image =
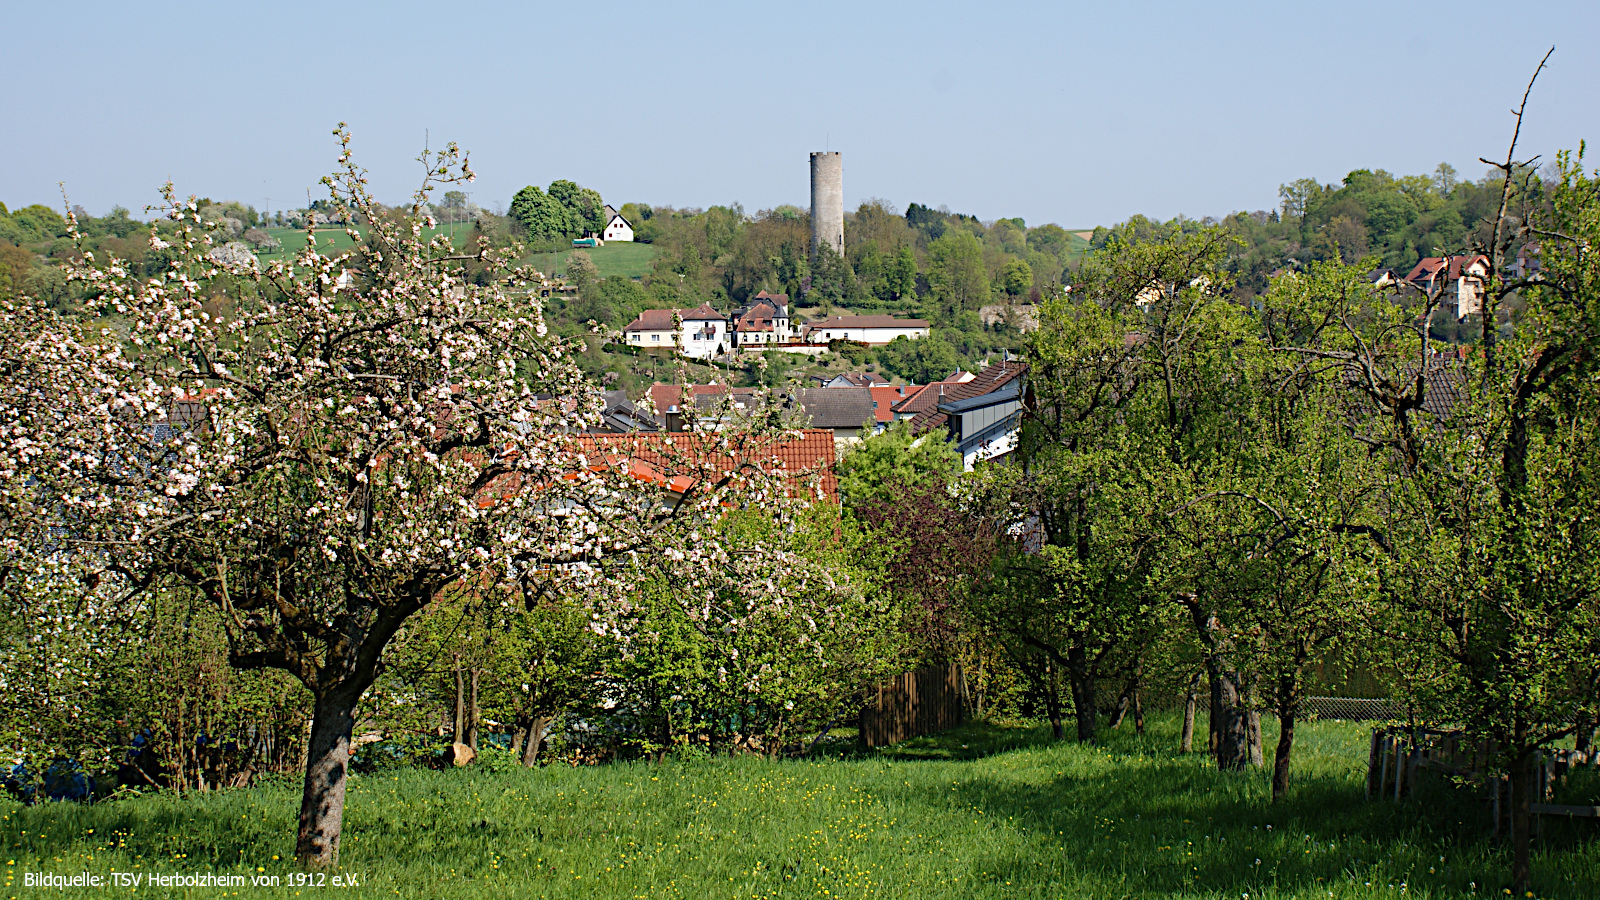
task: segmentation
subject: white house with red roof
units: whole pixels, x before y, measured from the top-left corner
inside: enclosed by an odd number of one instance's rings
[[[1458,320],[1470,315],[1481,314],[1485,289],[1489,273],[1489,262],[1486,256],[1480,254],[1424,258],[1403,279],[1429,296],[1442,291],[1441,299],[1444,307],[1450,310]]]
[[[707,303],[691,310],[658,309],[644,310],[638,318],[624,328],[624,342],[630,346],[648,349],[669,349],[674,347],[676,339],[676,351],[692,358],[706,359],[727,353],[733,346],[728,319]],[[681,316],[682,324],[681,333],[675,333],[674,314]]]
[[[788,343],[794,339],[788,307],[788,294],[771,294],[764,290],[750,298],[746,306],[734,311],[730,317],[735,343],[739,348],[760,347],[777,343]]]

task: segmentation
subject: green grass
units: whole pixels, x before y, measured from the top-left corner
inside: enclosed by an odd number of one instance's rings
[[[649,273],[656,249],[653,245],[634,242],[614,242],[601,247],[585,249],[595,263],[602,277],[617,275],[638,279]],[[280,242],[281,250],[272,253],[258,254],[258,258],[264,262],[290,258],[304,246],[304,230],[289,228],[269,228],[268,232]],[[318,228],[316,234],[319,250],[338,252],[350,249],[353,243],[342,227]],[[563,274],[572,250],[528,254],[522,261],[547,272],[553,257],[557,274]],[[455,245],[466,248],[472,233],[471,224],[457,224],[454,231]],[[430,238],[435,234],[452,232],[448,224],[424,232]]]
[[[619,275],[630,278],[641,278],[649,273],[657,250],[653,245],[635,242],[612,242],[596,248],[582,248],[594,262],[602,278]],[[536,252],[524,257],[522,261],[548,273],[553,257],[557,275],[564,275],[572,250],[563,250],[556,252]]]
[[[1500,896],[1507,857],[1484,839],[1481,805],[1449,795],[1399,805],[1360,799],[1366,730],[1333,722],[1306,726],[1292,800],[1271,806],[1265,772],[1231,775],[1206,766],[1204,756],[1175,754],[1175,722],[1160,719],[1145,738],[1116,732],[1099,748],[1049,742],[1045,729],[974,725],[938,738],[913,741],[886,752],[778,762],[747,758],[515,770],[402,771],[352,780],[342,860],[344,871],[360,874],[360,889],[304,891],[305,895],[438,898],[797,898],[801,897],[972,898],[1303,898]],[[3,897],[127,895],[126,888],[78,892],[22,889],[22,871],[251,872],[288,876],[297,793],[292,783],[184,799],[153,796],[86,807],[65,804],[0,810],[0,855],[9,860]],[[1600,896],[1600,847],[1594,829],[1550,829],[1535,861],[1539,897]],[[214,889],[155,891],[153,896],[219,896]],[[295,889],[243,889],[240,896],[295,896]]]
[[[281,249],[272,253],[256,254],[263,263],[292,257],[304,246],[305,233],[302,229],[288,228],[268,228],[267,232],[279,241]],[[326,253],[348,251],[354,244],[342,226],[318,228],[315,233],[319,251]],[[473,228],[470,224],[457,224],[454,228],[455,245],[459,247],[466,247]],[[451,226],[446,225],[424,230],[424,237],[428,239],[439,233],[451,234]]]

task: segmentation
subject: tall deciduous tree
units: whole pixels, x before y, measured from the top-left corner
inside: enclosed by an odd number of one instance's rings
[[[1403,295],[1326,292],[1320,297],[1322,329],[1294,348],[1307,359],[1336,365],[1368,406],[1359,437],[1378,447],[1393,466],[1385,524],[1392,549],[1383,559],[1384,594],[1394,610],[1396,643],[1419,670],[1415,689],[1446,717],[1496,746],[1509,779],[1513,891],[1530,889],[1532,818],[1539,748],[1572,731],[1575,720],[1593,721],[1600,644],[1600,537],[1591,513],[1600,496],[1600,392],[1595,388],[1600,340],[1600,263],[1592,249],[1600,242],[1600,180],[1584,169],[1583,155],[1562,154],[1543,210],[1512,141],[1501,170],[1499,212],[1489,227],[1493,240],[1480,248],[1491,260],[1479,340],[1468,354],[1441,353],[1430,331],[1431,314],[1443,301],[1443,290],[1419,302]],[[1544,270],[1526,281],[1507,280],[1502,273],[1515,240],[1539,237]],[[1515,294],[1528,305],[1516,316],[1507,301]]]

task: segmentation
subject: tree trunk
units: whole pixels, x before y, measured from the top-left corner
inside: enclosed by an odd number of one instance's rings
[[[523,752],[524,743],[527,737],[527,729],[520,724],[513,731],[510,749],[513,755],[520,758]]]
[[[1119,695],[1108,722],[1108,729],[1113,730],[1119,729],[1131,706],[1132,697],[1136,687],[1136,681],[1131,678]]]
[[[1190,680],[1186,695],[1180,746],[1180,752],[1186,754],[1192,752],[1193,737],[1198,698],[1198,688],[1201,675],[1197,671]]]
[[[1531,809],[1536,780],[1537,753],[1519,740],[1523,748],[1512,761],[1509,776],[1510,833],[1512,845],[1512,894],[1519,897],[1530,891],[1531,869],[1532,814]]]
[[[454,659],[453,671],[455,684],[455,696],[452,740],[457,743],[463,743],[465,738],[466,696],[464,674],[461,668],[459,654]]]
[[[1229,673],[1217,680],[1216,697],[1220,707],[1214,727],[1216,744],[1215,756],[1219,769],[1227,771],[1243,771],[1250,763],[1249,732],[1249,715],[1238,687],[1237,675]]]
[[[1053,740],[1061,740],[1064,736],[1064,729],[1062,719],[1061,701],[1059,687],[1059,679],[1056,667],[1051,662],[1046,662],[1044,672],[1046,691],[1046,697],[1047,715],[1051,723]]]
[[[535,764],[550,723],[552,721],[551,717],[534,717],[527,729],[527,741],[522,751],[521,764],[525,767],[533,767]]]
[[[1068,677],[1072,692],[1077,734],[1077,738],[1080,743],[1094,743],[1097,721],[1094,697],[1094,677],[1089,671],[1085,652],[1080,646],[1069,649]]]
[[[1582,753],[1586,753],[1593,747],[1597,729],[1595,720],[1586,715],[1580,715],[1575,723],[1574,740],[1575,751]]]
[[[1133,697],[1133,703],[1135,727],[1136,734],[1141,735],[1145,734],[1145,720],[1140,689],[1136,688]]]
[[[317,698],[308,746],[302,805],[299,817],[296,855],[300,863],[307,868],[326,869],[337,865],[347,783],[347,768],[356,707],[360,693],[340,686]]]
[[[467,731],[467,745],[471,747],[475,753],[479,750],[479,734],[481,718],[481,711],[479,703],[479,686],[481,670],[475,666],[471,669],[469,717]]]
[[[1249,766],[1261,766],[1264,760],[1260,713],[1252,703],[1247,712],[1247,743]]]
[[[1293,740],[1296,721],[1293,707],[1289,706],[1286,710],[1281,708],[1279,712],[1280,724],[1280,733],[1275,751],[1272,781],[1272,801],[1279,802],[1286,798],[1288,787]]]

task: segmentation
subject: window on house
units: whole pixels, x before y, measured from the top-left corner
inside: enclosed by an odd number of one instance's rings
[[[661,335],[657,334],[653,334],[652,336],[652,340],[655,341],[659,341]]]

